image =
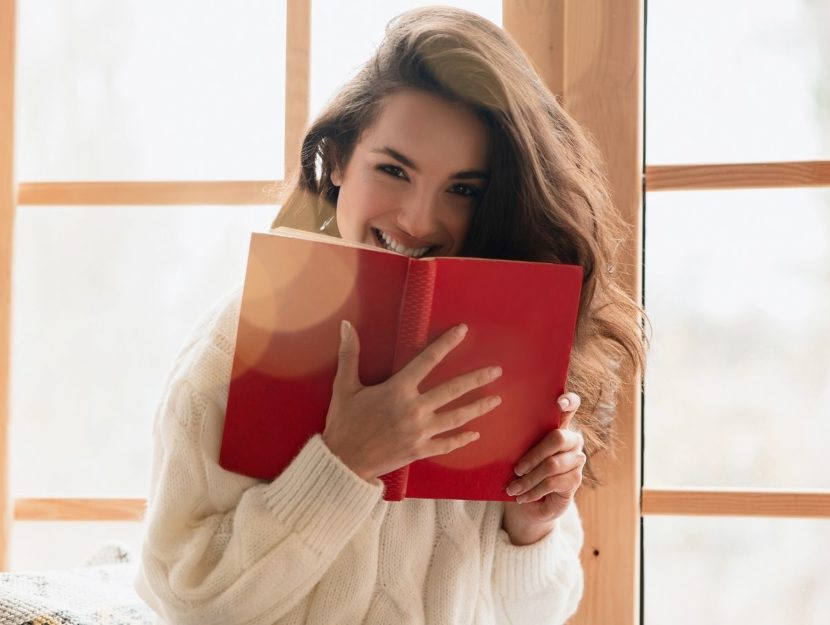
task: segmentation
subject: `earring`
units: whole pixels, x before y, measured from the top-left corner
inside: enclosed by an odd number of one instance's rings
[[[319,231],[324,233],[328,233],[328,230],[335,219],[335,218],[334,214],[332,216],[325,220],[319,228]]]

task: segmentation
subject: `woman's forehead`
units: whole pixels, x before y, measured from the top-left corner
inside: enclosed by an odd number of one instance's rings
[[[490,135],[488,127],[470,107],[425,92],[408,90],[393,93],[384,99],[374,123],[366,130],[361,138],[363,149],[376,150],[389,148],[412,159],[417,166],[436,160],[460,171],[470,169],[482,169],[487,166]]]

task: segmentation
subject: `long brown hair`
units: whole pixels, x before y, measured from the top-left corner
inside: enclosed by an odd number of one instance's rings
[[[461,255],[578,264],[584,268],[584,284],[567,388],[582,397],[582,407],[574,419],[585,437],[585,451],[589,458],[609,445],[612,438],[615,397],[622,380],[644,367],[646,342],[641,322],[643,311],[619,286],[613,264],[618,245],[626,234],[625,225],[610,198],[598,150],[549,91],[515,42],[502,30],[480,16],[459,9],[434,7],[407,12],[392,20],[374,57],[338,92],[309,129],[302,143],[300,169],[273,227],[282,225],[339,235],[334,217],[338,190],[329,177],[335,164],[345,167],[362,132],[373,124],[387,95],[402,89],[421,90],[468,106],[486,122],[491,132],[490,181],[477,206]],[[596,478],[589,461],[586,473],[589,483]]]

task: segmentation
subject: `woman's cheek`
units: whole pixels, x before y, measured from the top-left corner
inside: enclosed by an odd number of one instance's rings
[[[363,189],[363,199],[367,208],[371,208],[373,213],[382,213],[399,207],[404,197],[404,185],[388,176],[389,180],[375,179],[369,180]]]

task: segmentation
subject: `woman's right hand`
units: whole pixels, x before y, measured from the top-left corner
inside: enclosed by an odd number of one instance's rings
[[[489,396],[452,410],[436,413],[438,409],[455,399],[498,378],[501,374],[500,367],[487,367],[459,376],[421,394],[417,387],[434,367],[464,339],[467,329],[464,324],[454,327],[436,339],[402,369],[383,383],[373,386],[363,386],[358,378],[359,339],[352,325],[344,322],[332,397],[322,438],[330,450],[363,479],[370,480],[420,459],[448,453],[478,439],[478,433],[466,431],[446,434],[496,407],[502,400],[497,396]]]

